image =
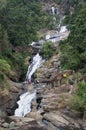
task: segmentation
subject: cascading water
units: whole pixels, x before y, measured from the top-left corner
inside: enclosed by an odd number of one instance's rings
[[[15,110],[15,116],[24,116],[31,111],[31,102],[36,96],[36,90],[32,93],[27,92],[21,95],[20,98],[20,99],[17,103],[19,107]],[[38,54],[40,53],[36,54],[33,58],[32,64],[28,67],[28,70],[26,75],[26,79],[27,81],[30,80],[31,82],[31,77],[36,70],[36,69],[40,67],[40,66],[43,62],[42,57]]]
[[[19,116],[20,117],[24,116],[31,111],[31,103],[32,99],[36,97],[36,90],[35,92],[31,94],[28,92],[27,92],[20,96],[20,100],[16,103],[19,105],[18,109],[15,110],[15,116]]]
[[[32,63],[28,68],[28,70],[26,76],[26,80],[31,80],[31,77],[36,70],[38,68],[39,68],[43,61],[42,58],[39,54],[38,52],[33,58],[33,62]]]

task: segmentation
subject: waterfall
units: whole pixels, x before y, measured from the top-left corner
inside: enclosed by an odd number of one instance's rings
[[[19,116],[20,117],[24,116],[31,111],[31,103],[32,99],[36,97],[36,90],[35,92],[31,94],[28,92],[25,93],[20,96],[20,100],[16,103],[19,105],[18,109],[15,110],[15,116]]]
[[[42,58],[39,54],[38,52],[33,58],[33,62],[32,63],[28,68],[28,70],[26,76],[26,80],[31,80],[31,77],[36,70],[38,68],[39,68],[43,61]]]
[[[20,96],[20,100],[18,102],[17,101],[18,107],[15,111],[15,116],[24,116],[31,111],[31,102],[36,96],[36,89],[33,93],[27,92],[23,94]],[[28,68],[28,70],[26,75],[26,79],[27,81],[30,80],[31,82],[31,77],[36,70],[36,69],[40,67],[40,66],[43,62],[42,58],[39,54],[38,52],[33,58],[33,60],[31,64]]]

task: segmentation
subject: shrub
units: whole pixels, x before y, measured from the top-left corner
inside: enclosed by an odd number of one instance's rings
[[[13,57],[13,61],[16,69],[19,70],[18,76],[19,74],[19,80],[23,80],[25,77],[27,69],[27,66],[24,64],[25,60],[24,60],[26,56],[20,53],[15,53]]]
[[[76,95],[72,98],[72,102],[71,107],[83,113],[86,111],[86,82],[79,82],[78,85],[76,92]]]
[[[52,42],[45,42],[42,47],[43,57],[45,58],[49,58],[54,55],[52,54],[55,54],[55,50],[52,45]]]
[[[0,59],[0,71],[8,75],[12,74],[11,73],[11,67],[6,60],[2,59]]]
[[[0,75],[0,83],[4,80],[4,76],[1,72]]]

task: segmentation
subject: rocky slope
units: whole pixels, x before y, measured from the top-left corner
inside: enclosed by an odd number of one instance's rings
[[[82,113],[76,111],[71,108],[71,100],[76,90],[76,85],[78,81],[86,80],[85,76],[83,76],[79,73],[78,72],[78,77],[77,79],[76,74],[74,71],[70,70],[61,71],[60,64],[60,56],[58,55],[54,56],[52,58],[45,62],[43,66],[37,70],[36,74],[36,78],[35,80],[37,84],[38,90],[38,100],[40,101],[41,98],[41,103],[37,104],[39,105],[38,110],[42,112],[44,116],[43,117],[44,120],[46,120],[51,123],[51,127],[53,125],[56,127],[61,127],[65,129],[67,129],[67,127],[70,129],[81,129],[81,127],[84,129],[86,129],[85,123],[86,123],[85,113],[83,117],[82,114]],[[48,124],[49,126],[49,123]]]
[[[9,87],[10,88],[0,91],[0,110],[4,111],[7,115],[13,115],[14,113],[15,107],[17,107],[17,104],[16,103],[19,98],[19,96],[27,90],[25,86],[22,85],[22,83],[16,83],[10,80],[7,80]]]

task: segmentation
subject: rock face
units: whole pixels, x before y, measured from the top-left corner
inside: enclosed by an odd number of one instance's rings
[[[20,95],[26,91],[26,87],[24,86],[20,83],[16,83],[9,80],[7,81],[9,86],[8,90],[1,91],[0,94],[0,109],[6,113],[8,115],[13,115],[14,113],[14,111],[17,106],[17,104],[16,103]]]
[[[70,108],[70,100],[72,96],[75,92],[75,86],[77,82],[78,81],[85,80],[85,75],[82,79],[82,75],[81,77],[80,73],[78,79],[76,79],[76,75],[74,71],[70,70],[61,71],[60,68],[60,56],[58,55],[56,55],[54,56],[43,64],[43,66],[38,69],[35,75],[36,75],[35,81],[37,84],[37,100],[40,101],[41,99],[41,102],[39,102],[38,107],[37,107],[40,112],[42,110],[43,119],[45,123],[48,127],[46,128],[49,130],[55,130],[59,128],[65,129],[69,129],[69,130],[73,129],[74,130],[81,129],[81,127],[85,130],[86,128],[85,123],[86,125],[85,116],[84,114],[83,121],[82,121],[81,117],[81,113],[75,111]]]
[[[36,120],[32,118],[24,117],[17,117],[12,116],[8,117],[8,119],[9,123],[5,122],[4,122],[0,125],[0,127],[1,125],[0,130],[8,130],[6,129],[13,130],[35,130],[33,129],[40,130],[46,130],[46,127],[43,125],[38,124]]]
[[[18,130],[47,130],[45,127],[41,126],[40,126],[37,124],[32,125],[28,124],[29,125],[24,125],[19,128],[15,129]]]
[[[67,81],[70,80],[71,80],[72,83],[74,79],[74,77],[72,75],[74,72],[71,70],[60,71],[60,55],[59,54],[54,56],[49,60],[47,61],[46,62],[42,67],[37,70],[36,77],[38,77],[34,80],[39,82],[42,83],[48,83],[46,84],[52,87],[62,86],[61,85],[61,84],[65,84],[66,83],[67,85]]]
[[[80,129],[80,127],[79,122],[78,124],[76,120],[72,120],[71,118],[67,117],[64,115],[60,113],[48,113],[50,114],[46,114],[44,115],[44,119],[45,119],[50,122],[55,126],[58,128],[62,128],[67,129],[67,128],[72,129],[70,128],[74,129],[77,128],[75,129]]]

